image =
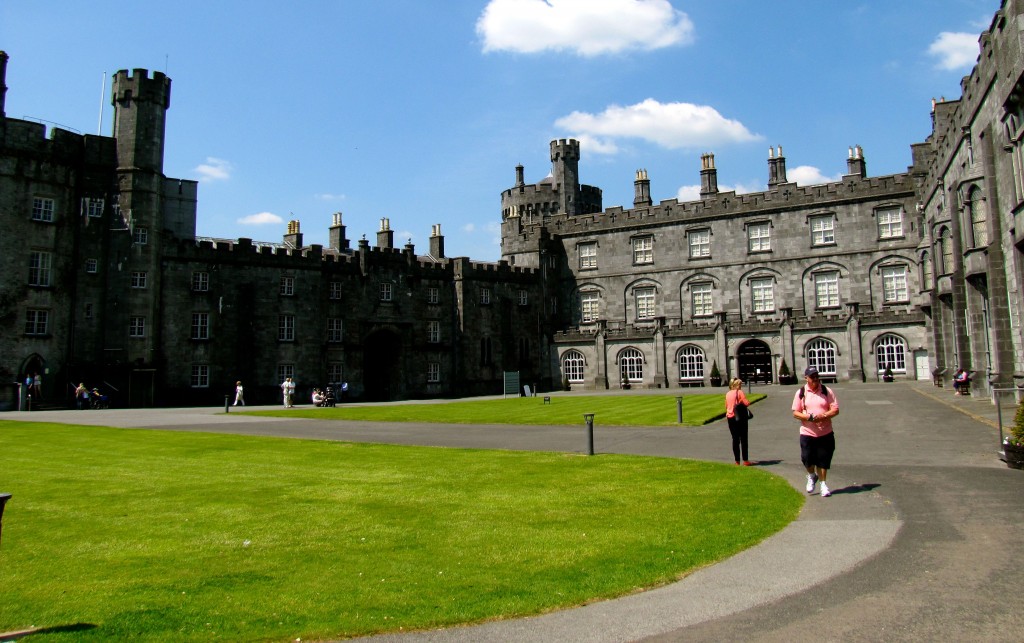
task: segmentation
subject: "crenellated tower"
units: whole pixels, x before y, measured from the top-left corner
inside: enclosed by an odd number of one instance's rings
[[[557,193],[557,214],[580,214],[580,190],[579,177],[580,143],[574,139],[558,139],[550,142],[550,154],[554,187]]]

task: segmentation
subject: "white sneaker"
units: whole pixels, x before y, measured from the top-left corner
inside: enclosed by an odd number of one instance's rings
[[[813,492],[818,479],[816,474],[811,473],[807,475],[806,492],[811,493]]]
[[[828,497],[831,495],[831,491],[825,482],[822,482],[820,486],[820,493],[821,497]]]

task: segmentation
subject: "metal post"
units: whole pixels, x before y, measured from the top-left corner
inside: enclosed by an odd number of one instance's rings
[[[22,385],[20,381],[16,383],[17,389],[18,411],[22,411],[23,403]]]
[[[682,424],[683,420],[682,396],[678,396],[680,397],[676,397],[677,415],[677,423]]]
[[[594,455],[593,423],[595,414],[591,413],[585,413],[584,418],[586,423],[586,427],[588,448],[588,455]]]
[[[225,395],[224,398],[224,409],[225,413],[229,413],[229,395]]]
[[[32,397],[29,393],[26,397],[26,401],[27,405],[26,410],[27,411],[31,412],[32,408]]]
[[[8,500],[12,497],[12,493],[0,493],[0,542],[2,542],[2,520],[4,508]]]

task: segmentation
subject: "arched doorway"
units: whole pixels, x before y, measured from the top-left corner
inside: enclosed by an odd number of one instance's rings
[[[768,345],[763,340],[751,339],[742,344],[737,351],[738,375],[743,381],[769,383],[773,381],[772,353]]]
[[[371,332],[366,338],[363,348],[363,395],[367,401],[388,401],[402,398],[404,394],[403,371],[401,364],[401,337],[391,329],[381,329]]]

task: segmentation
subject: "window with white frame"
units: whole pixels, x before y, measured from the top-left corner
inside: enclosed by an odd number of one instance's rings
[[[191,339],[196,340],[206,340],[210,338],[209,323],[209,313],[203,312],[195,312],[192,314],[191,335]]]
[[[599,293],[595,291],[580,292],[581,323],[591,323],[596,321],[599,317]]]
[[[102,216],[105,202],[104,199],[94,198],[83,198],[82,202],[83,208],[83,213],[87,216],[93,218],[98,218]]]
[[[693,317],[707,317],[713,315],[713,287],[711,283],[698,283],[690,286]]]
[[[140,226],[136,226],[133,231],[133,243],[140,245],[146,245],[148,242],[148,228]]]
[[[440,363],[432,361],[427,363],[427,383],[436,383],[440,382]]]
[[[327,341],[330,343],[339,343],[343,341],[343,319],[341,318],[332,317],[327,319]]]
[[[598,267],[597,260],[597,242],[590,242],[588,243],[582,243],[578,245],[579,265],[579,269],[595,269]]]
[[[192,290],[196,292],[205,292],[209,290],[210,277],[208,272],[202,271],[197,271],[192,273]]]
[[[884,303],[893,303],[904,302],[909,301],[907,277],[907,270],[906,266],[888,266],[881,269],[883,292],[883,299]]]
[[[295,278],[292,276],[283,276],[280,278],[279,289],[279,294],[283,296],[293,296],[295,291]]]
[[[330,362],[328,365],[328,383],[335,383],[343,381],[343,364],[340,362]]]
[[[696,346],[690,345],[683,348],[678,354],[679,376],[679,380],[704,380],[704,372],[705,356],[703,350]]]
[[[393,297],[393,284],[389,282],[384,282],[379,284],[379,291],[380,301],[384,302],[388,302],[392,301]]]
[[[146,289],[148,282],[148,273],[145,271],[131,271],[131,288],[136,289]]]
[[[34,286],[50,286],[52,282],[52,253],[43,251],[33,251],[30,253],[29,270],[29,285]]]
[[[287,378],[295,378],[295,368],[294,364],[279,364],[277,367],[277,384],[283,383]]]
[[[294,341],[295,337],[295,315],[279,315],[279,326],[278,341]]]
[[[48,327],[49,311],[40,309],[28,309],[26,312],[25,325],[25,335],[44,335],[48,334]]]
[[[528,303],[528,291],[524,289],[519,289],[517,294],[518,298],[518,306],[526,306]]]
[[[655,295],[655,288],[651,287],[636,288],[634,292],[636,311],[636,319],[650,319],[655,317],[656,306]]]
[[[876,214],[877,218],[878,233],[879,239],[887,239],[903,237],[903,227],[902,212],[900,208],[888,208],[878,210]]]
[[[906,373],[906,343],[901,337],[891,334],[882,335],[875,343],[876,367],[879,373],[884,372],[887,367],[897,373]]]
[[[835,242],[835,220],[833,215],[815,216],[810,218],[812,245],[816,246],[825,245],[833,245]]]
[[[834,343],[825,339],[819,338],[808,343],[806,348],[807,366],[816,368],[821,376],[835,376],[837,372],[836,363],[837,349]]]
[[[710,229],[703,229],[701,230],[695,230],[687,232],[689,251],[689,255],[690,259],[710,257],[710,238],[711,236]]]
[[[131,337],[138,338],[145,337],[145,316],[131,316],[129,322],[129,336]]]
[[[482,288],[480,291],[480,304],[487,305],[491,303],[491,288]]]
[[[752,308],[755,313],[772,312],[775,310],[774,294],[774,280],[771,278],[757,278],[750,281],[751,286]]]
[[[583,355],[579,351],[571,350],[563,354],[562,365],[563,376],[571,383],[580,383],[584,382],[584,371],[585,361]]]
[[[638,349],[632,348],[626,348],[619,355],[620,378],[630,383],[643,382],[643,366],[644,362],[643,355]]]
[[[432,286],[427,288],[427,304],[439,304],[439,287]]]
[[[770,224],[768,222],[751,224],[747,226],[748,248],[748,252],[766,252],[771,250]]]
[[[210,383],[209,369],[209,365],[203,364],[193,364],[190,383],[192,388],[208,388]]]
[[[87,258],[85,264],[85,271],[88,273],[93,274],[98,272],[98,260],[94,258]]]
[[[633,264],[648,264],[653,263],[653,236],[644,236],[632,239],[633,255]]]
[[[32,220],[42,222],[54,222],[55,203],[54,199],[42,197],[33,197]]]
[[[817,308],[835,308],[839,306],[839,275],[838,271],[831,271],[827,272],[814,273],[814,280],[816,304]]]
[[[338,300],[342,298],[343,289],[342,282],[336,281],[331,281],[329,287],[329,299],[334,300]]]
[[[428,343],[440,343],[440,321],[436,320],[429,320],[427,323],[427,339]]]

